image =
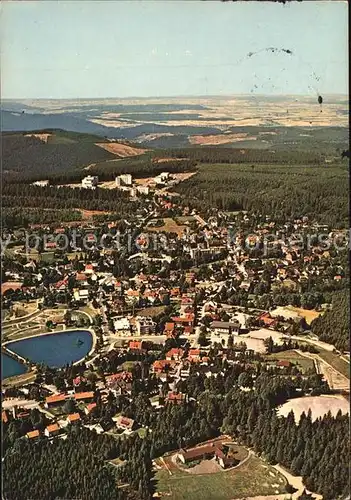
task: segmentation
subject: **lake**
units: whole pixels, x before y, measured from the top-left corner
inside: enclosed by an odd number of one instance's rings
[[[7,348],[21,356],[30,360],[36,363],[43,363],[51,367],[61,367],[78,361],[85,357],[91,350],[93,343],[92,334],[86,330],[75,330],[73,331],[68,331],[20,340],[8,343]],[[6,361],[6,365],[2,368],[2,378],[9,377],[12,370],[15,370],[15,366]],[[11,357],[11,362],[17,363]]]
[[[16,375],[20,375],[26,372],[27,371],[27,367],[16,360],[5,354],[1,353],[1,380],[2,380],[7,377],[11,377]]]

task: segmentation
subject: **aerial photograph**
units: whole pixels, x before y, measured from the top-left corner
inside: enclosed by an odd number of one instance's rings
[[[1,500],[350,500],[350,451],[349,102],[348,3],[340,1],[113,0],[4,0],[0,6],[1,52],[1,431]]]

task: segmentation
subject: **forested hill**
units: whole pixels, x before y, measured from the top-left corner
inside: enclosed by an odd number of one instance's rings
[[[70,134],[58,131],[43,131],[35,133],[36,135],[22,133],[10,134],[3,134],[2,141],[2,155],[3,173],[6,178],[21,178],[33,176],[38,176],[38,178],[46,178],[50,175],[75,169],[80,169],[88,165],[93,162],[105,160],[114,159],[115,155],[95,145],[96,142],[102,142],[101,137],[82,134]]]
[[[2,165],[5,178],[20,181],[28,179],[49,179],[50,177],[74,172],[81,178],[84,167],[96,163],[117,160],[124,155],[108,151],[97,144],[104,143],[109,145],[110,141],[103,137],[90,134],[85,134],[48,129],[34,132],[8,133],[2,133]],[[139,149],[133,148],[133,152],[137,155]]]
[[[349,350],[350,318],[350,295],[349,290],[345,290],[335,295],[332,302],[332,308],[323,315],[315,319],[312,323],[311,328],[313,333],[319,336],[320,340],[333,344],[338,350]]]

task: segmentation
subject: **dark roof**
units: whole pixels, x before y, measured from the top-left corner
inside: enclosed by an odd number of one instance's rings
[[[214,321],[211,323],[211,327],[216,328],[225,328],[230,329],[228,328],[234,327],[236,328],[240,326],[240,324],[238,320],[233,320],[231,321]]]

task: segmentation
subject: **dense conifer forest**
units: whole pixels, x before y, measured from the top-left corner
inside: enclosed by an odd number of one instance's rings
[[[123,396],[109,396],[107,406],[102,410],[106,420],[117,410],[138,420],[139,424],[149,426],[151,431],[142,439],[135,435],[128,438],[118,438],[111,436],[99,436],[86,429],[70,427],[66,440],[57,439],[51,444],[44,438],[36,444],[31,444],[24,438],[20,437],[26,430],[20,421],[11,421],[4,427],[4,493],[6,499],[17,500],[24,498],[35,498],[45,500],[53,498],[116,499],[150,499],[154,490],[151,460],[169,451],[192,445],[225,432],[230,434],[240,443],[252,448],[273,464],[280,463],[298,475],[302,475],[307,488],[322,493],[324,500],[344,498],[348,491],[349,417],[340,413],[334,418],[330,414],[313,421],[310,413],[302,415],[301,420],[296,422],[292,412],[286,417],[277,417],[276,408],[287,400],[299,396],[303,393],[318,394],[330,392],[320,375],[311,375],[306,378],[275,375],[260,364],[250,368],[245,364],[229,366],[227,361],[218,359],[217,375],[208,378],[194,367],[188,379],[178,382],[177,388],[195,399],[178,406],[166,405],[158,414],[151,405],[143,378],[146,369],[139,370],[139,378],[133,382],[133,401],[128,403]],[[109,465],[107,461],[119,457],[124,464],[117,468]],[[123,492],[117,487],[117,483],[130,485]],[[239,387],[254,387],[255,391],[243,392]]]
[[[292,217],[300,218],[304,214],[322,223],[336,227],[347,227],[348,215],[348,167],[346,161],[343,165],[325,165],[315,166],[244,164],[206,164],[199,166],[199,173],[176,187],[176,191],[185,196],[192,205],[204,208],[216,207],[221,210],[230,211],[241,210],[254,211],[269,215],[276,220],[283,221]],[[313,191],[308,187],[313,185]]]
[[[311,329],[314,334],[318,335],[321,340],[333,344],[337,349],[346,351],[349,350],[350,308],[350,296],[349,291],[347,288],[346,290],[336,293],[333,296],[331,309],[327,311],[321,316],[317,318],[312,322]]]

